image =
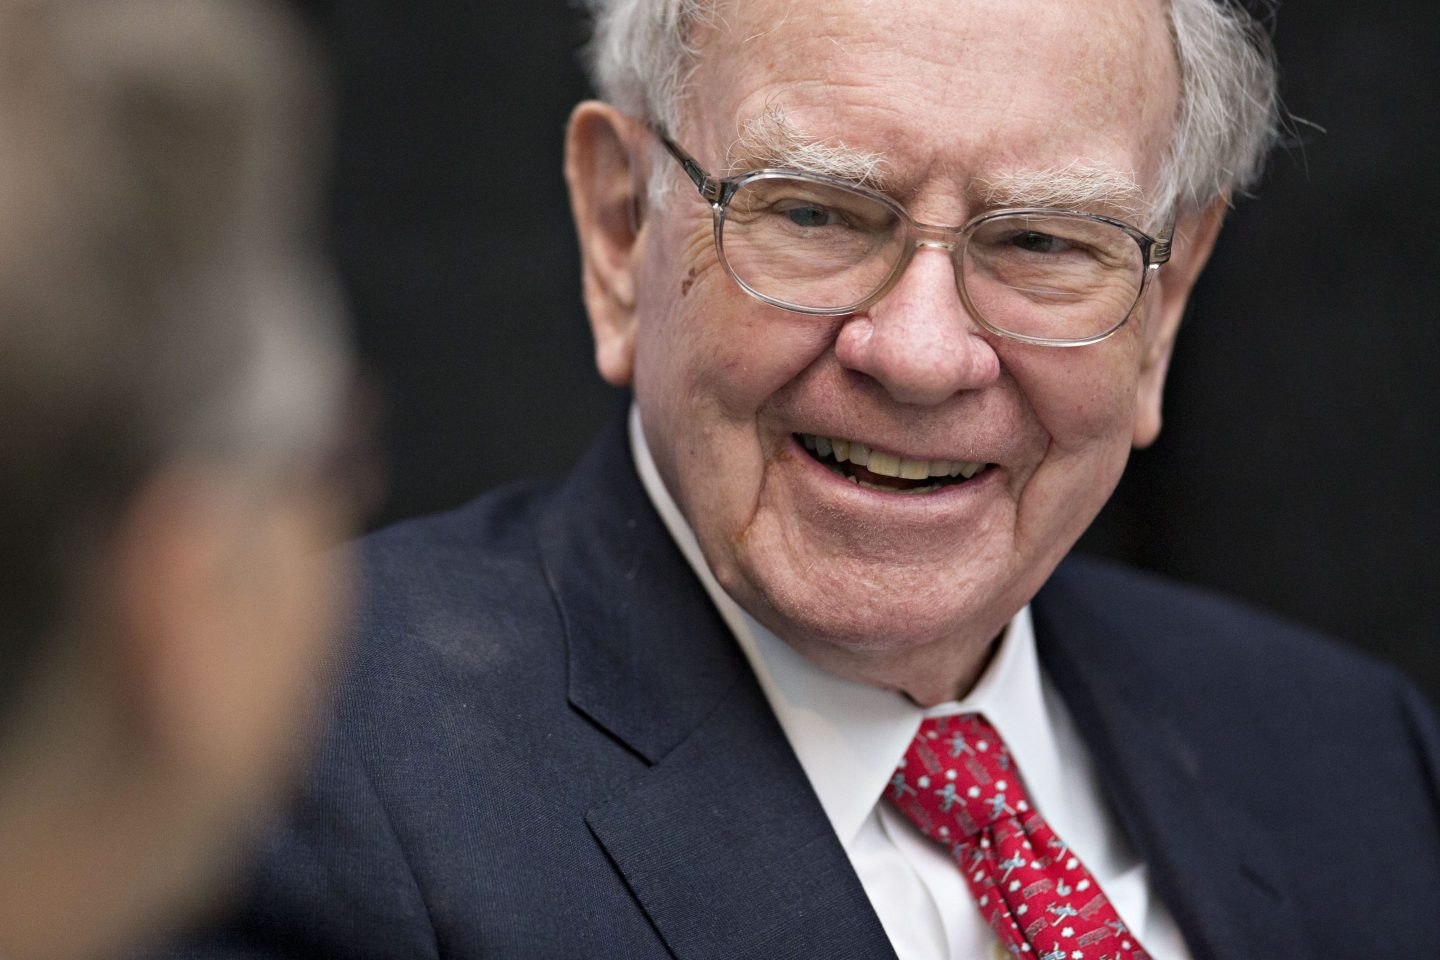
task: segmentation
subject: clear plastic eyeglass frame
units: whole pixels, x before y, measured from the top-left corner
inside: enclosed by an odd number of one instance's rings
[[[1007,208],[988,211],[959,226],[928,225],[915,220],[902,205],[884,193],[825,176],[795,170],[763,169],[723,178],[713,177],[692,156],[658,128],[653,131],[711,207],[715,245],[723,268],[742,290],[757,300],[795,313],[835,316],[859,312],[883,298],[902,277],[917,249],[925,247],[943,248],[950,253],[958,292],[970,315],[989,332],[1008,339],[1041,346],[1076,347],[1101,342],[1123,327],[1143,298],[1155,271],[1170,258],[1174,222],[1171,218],[1160,237],[1151,236],[1122,221],[1098,214],[1063,208]],[[1113,325],[1097,333],[1074,339],[1034,336],[997,327],[976,308],[965,285],[962,261],[967,241],[978,227],[998,218],[1018,215],[1074,218],[1108,225],[1124,232],[1139,246],[1141,274],[1132,303]],[[887,208],[903,227],[904,239],[899,257],[881,285],[859,301],[836,307],[813,307],[788,302],[756,290],[734,271],[724,249],[724,227],[730,202],[742,187],[757,180],[784,177],[862,196]]]

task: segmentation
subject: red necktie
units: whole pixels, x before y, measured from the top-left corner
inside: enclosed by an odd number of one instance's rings
[[[994,728],[979,713],[925,719],[892,779],[886,796],[924,833],[947,847],[960,869],[985,919],[1014,956],[1036,960],[1148,960],[1148,955],[1132,937],[1088,870],[1054,833],[1031,804],[1006,746]]]

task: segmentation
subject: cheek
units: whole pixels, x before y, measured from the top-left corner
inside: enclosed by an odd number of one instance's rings
[[[635,391],[641,396],[653,395],[663,397],[694,396],[700,376],[713,362],[723,343],[705,310],[697,308],[726,277],[715,256],[707,222],[692,217],[676,224],[675,218],[657,217],[648,243],[644,266],[638,283]]]
[[[773,308],[746,295],[725,271],[716,254],[709,221],[696,221],[656,233],[642,290],[635,385],[648,424],[654,416],[692,416],[695,406],[707,407],[706,423],[688,423],[688,427],[715,427],[715,419],[752,423],[767,401],[806,370],[831,346],[835,324]]]
[[[1077,455],[1095,452],[1095,448],[1115,446],[1127,451],[1133,428],[1140,345],[1136,336],[1123,331],[1115,337],[1094,346],[1070,349],[1001,348],[1008,355],[1001,358],[1015,378],[1034,415],[1049,437],[1052,454]]]

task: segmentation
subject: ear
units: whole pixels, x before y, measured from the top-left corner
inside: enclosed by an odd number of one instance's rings
[[[1154,442],[1161,428],[1163,390],[1177,333],[1194,285],[1211,254],[1228,206],[1228,196],[1221,195],[1202,211],[1183,217],[1175,226],[1171,258],[1158,272],[1152,285],[1137,389],[1135,419],[1132,443],[1137,448],[1143,448]]]
[[[597,368],[604,379],[614,386],[626,386],[632,380],[636,339],[635,260],[639,247],[645,175],[638,161],[642,127],[604,102],[587,101],[577,105],[570,118],[566,139],[565,174],[581,251],[584,300],[595,340]]]

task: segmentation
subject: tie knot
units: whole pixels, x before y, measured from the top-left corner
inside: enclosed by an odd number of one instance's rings
[[[995,729],[978,713],[925,719],[890,782],[888,794],[892,802],[927,835],[940,842],[951,844],[965,841],[988,826],[1005,819],[1025,820],[1034,813],[1006,746]]]
[[[1091,957],[1114,960],[1149,960],[1082,862],[1038,815],[1026,794],[1006,746],[995,729],[978,713],[924,720],[886,791],[893,804],[929,837],[944,844],[961,871],[982,915],[1012,955],[1037,960],[1079,960]]]

